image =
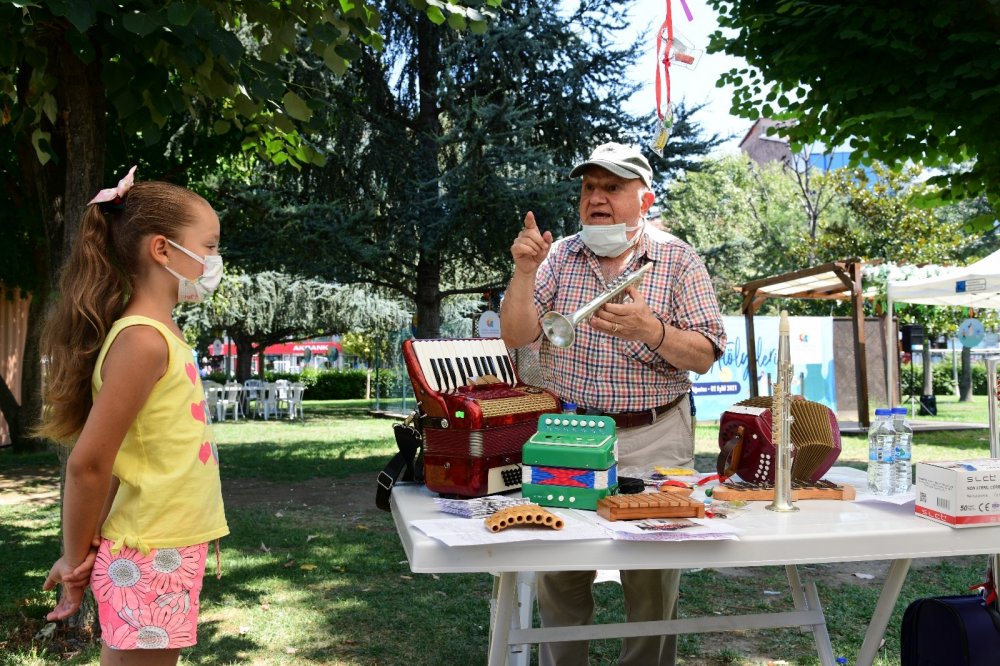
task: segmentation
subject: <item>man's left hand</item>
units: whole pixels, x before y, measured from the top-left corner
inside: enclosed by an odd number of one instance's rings
[[[632,301],[621,303],[605,303],[590,320],[591,327],[612,336],[627,340],[637,340],[653,346],[661,339],[662,325],[634,285],[629,285],[624,291]]]

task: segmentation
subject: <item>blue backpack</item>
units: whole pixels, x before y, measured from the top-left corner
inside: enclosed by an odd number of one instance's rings
[[[903,615],[901,631],[901,666],[997,666],[1000,662],[1000,614],[993,603],[988,604],[981,595],[961,595],[919,599],[909,604]]]

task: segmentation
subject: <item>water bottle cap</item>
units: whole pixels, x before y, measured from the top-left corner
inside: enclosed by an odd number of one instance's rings
[[[875,411],[876,416],[884,416],[891,415],[892,410],[888,408],[877,408]]]
[[[909,412],[908,411],[906,407],[895,407],[891,409],[892,414],[900,414],[905,415]]]
[[[575,410],[578,408],[577,407],[576,403],[572,402],[564,402],[563,405],[563,410],[566,411],[571,410]]]

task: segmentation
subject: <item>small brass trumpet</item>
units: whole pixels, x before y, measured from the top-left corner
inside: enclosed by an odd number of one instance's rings
[[[575,328],[581,322],[589,319],[599,308],[622,294],[627,287],[640,281],[644,274],[653,266],[648,262],[635,271],[618,277],[608,285],[606,290],[568,317],[562,314],[551,311],[542,316],[540,321],[543,332],[553,345],[560,348],[567,348],[573,345],[576,337]]]

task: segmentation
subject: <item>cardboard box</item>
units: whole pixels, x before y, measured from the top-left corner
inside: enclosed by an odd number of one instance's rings
[[[918,515],[956,527],[971,527],[1000,523],[1000,459],[972,459],[963,461],[939,462],[918,462],[916,468],[916,499],[915,510]]]

